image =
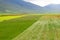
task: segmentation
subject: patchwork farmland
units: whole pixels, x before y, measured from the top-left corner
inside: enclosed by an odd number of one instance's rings
[[[0,16],[0,40],[60,40],[60,15],[39,15],[35,14],[37,15],[27,15],[21,16],[23,15],[18,16],[20,15],[16,16],[17,15],[13,16]],[[12,18],[11,19],[11,17],[12,17]]]

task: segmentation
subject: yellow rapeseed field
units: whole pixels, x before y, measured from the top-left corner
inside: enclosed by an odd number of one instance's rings
[[[26,15],[22,15],[18,16],[6,16],[0,17],[0,22],[4,21],[5,20],[9,20],[21,17],[24,17]]]

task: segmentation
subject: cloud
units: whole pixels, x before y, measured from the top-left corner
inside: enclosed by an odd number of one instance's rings
[[[60,4],[60,0],[23,0],[27,2],[28,2],[41,6],[45,6],[49,4]]]

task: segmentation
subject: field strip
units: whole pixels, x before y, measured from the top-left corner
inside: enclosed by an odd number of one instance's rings
[[[57,18],[57,19],[53,17],[54,18],[50,17],[52,18],[49,17],[49,18],[44,17],[46,18],[43,17],[45,16],[41,17],[41,19],[40,19],[36,22],[33,24],[27,29],[16,37],[11,40],[60,40],[60,19]]]
[[[57,19],[53,21],[56,26],[53,27],[53,28],[55,32],[54,33],[55,33],[55,37],[54,37],[54,40],[60,40],[60,28],[58,28],[59,25],[60,25],[60,22],[59,22],[60,20],[58,20]],[[57,26],[57,27],[56,27]]]
[[[19,35],[11,40],[19,40],[20,36],[24,36],[23,34],[26,33],[26,32],[29,33],[29,32],[27,32],[27,30],[30,31],[34,28],[35,28],[36,24],[39,24],[39,21],[35,22],[33,25],[27,29],[22,33],[18,35]],[[33,27],[32,27],[33,26]]]
[[[8,16],[0,17],[0,22],[2,22],[6,20],[9,20],[22,17],[26,16],[27,15],[23,15],[19,16]]]
[[[11,40],[34,40],[34,39],[37,40],[39,37],[37,39],[38,34],[41,35],[44,29],[45,24],[47,24],[47,21],[45,21],[43,20],[43,21],[38,20],[37,22],[34,23],[34,24],[24,31],[23,33],[19,34],[17,37]],[[39,33],[40,33],[40,34]]]

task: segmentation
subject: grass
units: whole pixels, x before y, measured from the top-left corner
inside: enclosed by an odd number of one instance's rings
[[[22,33],[18,35],[18,36],[13,39],[14,40],[60,40],[60,16],[58,15],[53,15],[47,16],[49,15],[45,15],[41,17],[40,18],[40,19],[32,25]]]
[[[2,22],[0,22],[0,40],[13,40],[11,39],[16,40],[60,40],[60,15],[58,15],[54,14],[56,15],[50,14],[47,15],[47,14],[42,15],[44,14],[40,15],[36,15],[38,14],[32,15],[29,14],[29,15],[22,17],[18,18],[20,17],[14,19],[6,20],[5,20]],[[1,15],[1,17],[2,17],[2,16]],[[3,17],[3,19],[4,19],[4,18]],[[22,36],[21,37],[21,35],[22,35]]]
[[[10,40],[17,36],[17,35],[21,33],[25,30],[35,22],[41,17],[37,15],[34,16],[32,15],[29,15],[24,17],[18,18],[17,18],[9,20],[5,20],[2,22],[0,22],[0,40]],[[2,19],[4,19],[3,17]]]

